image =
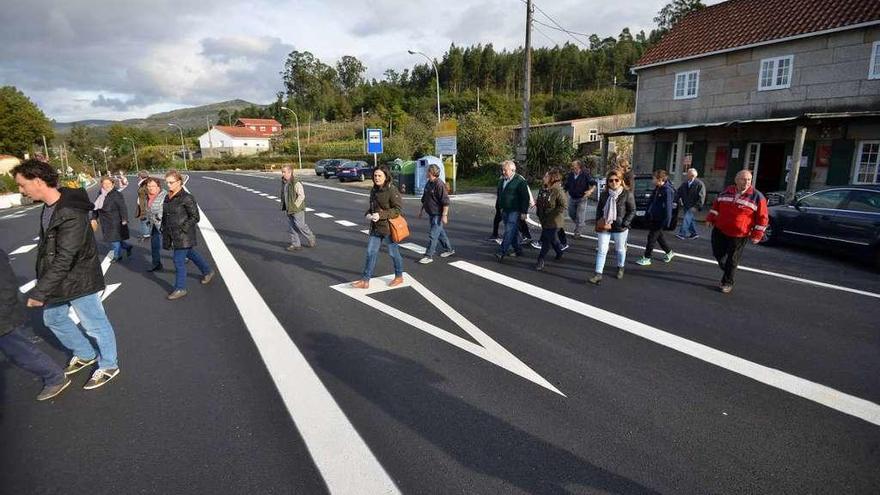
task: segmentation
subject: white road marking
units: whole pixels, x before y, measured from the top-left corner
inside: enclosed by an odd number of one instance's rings
[[[352,298],[393,317],[502,368],[565,397],[563,393],[508,351],[432,292],[407,273],[404,273],[404,283],[395,287],[387,287],[394,275],[370,279],[370,289],[354,289],[349,282],[330,287]],[[400,289],[407,287],[411,287],[431,304],[479,343],[478,345],[427,322],[368,296],[385,291]]]
[[[327,213],[321,212],[317,213],[316,212],[315,216],[323,218],[333,218],[333,215]]]
[[[33,237],[33,241],[39,241],[40,237],[38,236],[34,238]]]
[[[28,252],[32,250],[37,247],[37,244],[30,244],[18,248],[10,253],[8,254],[10,255],[23,254]]]
[[[802,283],[828,289],[851,293],[864,296],[880,299],[880,293],[861,290],[803,278],[776,272],[739,265],[738,270],[761,274],[785,280]],[[681,253],[676,251],[676,257],[706,263],[717,266],[717,260],[706,258]],[[646,247],[635,244],[627,243],[627,247],[632,247],[638,249],[643,249]],[[529,217],[527,220],[529,224],[540,227],[540,224]],[[580,234],[580,237],[597,241],[597,237]],[[571,232],[566,233],[570,235],[575,235]]]
[[[274,200],[278,200],[281,201],[276,196],[268,195],[267,198],[270,199]]]
[[[260,196],[266,197],[270,196],[266,193],[261,192],[257,194],[261,195]]]
[[[344,189],[320,184],[316,184],[304,181],[301,183],[307,186],[313,187],[330,190],[338,192],[360,196],[365,197],[369,197],[369,193],[362,193],[348,190]]]
[[[0,217],[0,219],[11,219],[20,218],[26,215],[23,211],[19,213],[10,214]]]
[[[19,291],[23,294],[28,292],[32,289],[33,289],[37,282],[37,281],[38,280],[34,279],[29,282],[19,287]]]
[[[314,212],[315,210],[313,208],[307,207],[305,209],[306,212]]]
[[[351,222],[347,220],[336,220],[335,223],[348,227],[356,226],[357,224],[353,222]]]
[[[360,231],[361,233],[369,235],[370,234],[370,230],[369,229],[365,229]]]
[[[351,494],[357,493],[396,494],[399,490],[352,425],[271,310],[205,215],[200,209],[201,220],[198,225],[219,272],[267,368],[278,391],[326,484],[330,493]]]
[[[411,242],[408,242],[399,244],[399,247],[405,249],[410,250],[423,255],[426,253],[426,248]]]
[[[121,286],[121,283],[112,284],[106,285],[104,289],[101,294],[101,299],[102,303],[106,299]],[[75,324],[79,324],[81,320],[80,319],[72,306],[70,306],[68,315]]]
[[[675,335],[648,325],[549,291],[543,288],[535,286],[464,261],[458,261],[448,264],[477,276],[606,324],[674,350],[765,384],[826,406],[836,410],[859,418],[876,425],[880,425],[880,405],[871,402],[763,365],[758,364]]]

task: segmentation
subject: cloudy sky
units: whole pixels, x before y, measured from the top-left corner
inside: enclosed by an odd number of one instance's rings
[[[368,66],[368,77],[380,78],[387,67],[401,70],[423,60],[405,53],[408,47],[439,57],[452,42],[461,45],[493,43],[498,50],[522,45],[526,10],[522,0],[456,0],[444,2],[424,0],[303,0],[213,0],[19,0],[7,2],[0,11],[0,85],[15,85],[38,104],[48,117],[62,122],[85,119],[120,119],[142,117],[158,112],[238,98],[267,104],[282,87],[279,72],[291,50],[309,51],[331,66],[343,55],[355,55]],[[614,37],[626,26],[634,33],[651,30],[654,15],[669,0],[617,0],[613,1],[547,0],[536,4],[568,30]],[[572,40],[567,34],[538,25],[532,41],[538,47]],[[549,24],[553,23],[536,11],[536,19]]]

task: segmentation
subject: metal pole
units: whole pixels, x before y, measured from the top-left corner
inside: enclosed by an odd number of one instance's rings
[[[296,132],[297,148],[299,169],[302,169],[301,153],[300,138],[298,117],[296,113],[292,110],[286,107],[280,107],[283,109],[288,111],[292,113],[295,119],[296,127]]]
[[[413,55],[417,54],[423,56],[433,67],[435,72],[436,80],[436,99],[438,125],[441,121],[440,106],[440,97],[439,72],[437,67],[433,60],[425,54],[421,52],[412,50],[408,50],[409,54]]]
[[[361,110],[362,120],[362,136],[363,148],[365,154],[367,151],[366,139],[365,134],[365,118],[364,109],[362,106]]]
[[[795,140],[791,158],[791,169],[788,175],[788,180],[785,199],[787,203],[795,199],[801,159],[803,151],[805,138],[807,129],[805,126],[797,126],[795,132]],[[753,186],[757,181],[757,177],[753,177]]]
[[[178,128],[181,140],[183,150],[183,154],[184,170],[188,170],[187,167],[187,161],[186,159],[187,151],[183,135],[182,128],[178,124],[170,123],[167,125]]]
[[[137,155],[136,144],[133,138],[129,137],[125,137],[122,139],[130,141],[132,144],[133,153],[134,157],[134,162],[135,170],[138,170],[139,168]]]
[[[44,149],[44,155],[47,161],[47,163],[50,159],[48,152],[47,143],[45,136],[43,134],[42,138]],[[65,172],[66,174],[66,169]]]

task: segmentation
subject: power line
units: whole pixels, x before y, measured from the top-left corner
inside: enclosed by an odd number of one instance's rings
[[[549,36],[540,29],[534,26],[533,25],[533,29],[534,29],[552,43],[558,46],[560,43],[554,39]]]
[[[564,32],[569,35],[569,37],[577,43],[589,49],[589,46],[579,39],[574,35],[589,36],[582,33],[577,33],[569,30],[565,28],[536,4],[532,3],[533,7],[536,9],[557,27],[549,26],[536,20],[532,20],[535,22],[560,31]],[[525,0],[520,0],[523,1],[525,4]]]
[[[533,22],[540,24],[548,28],[574,35],[581,36],[588,38],[593,35],[590,35],[573,31],[565,30],[543,22],[538,20],[533,20]]]

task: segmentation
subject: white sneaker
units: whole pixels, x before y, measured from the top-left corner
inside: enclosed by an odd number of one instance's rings
[[[439,255],[441,256],[439,257],[446,258],[452,256],[456,253],[455,252],[454,250],[448,250],[450,251],[445,251]]]
[[[430,257],[424,256],[426,257],[421,258],[419,261],[420,264],[428,264],[433,262],[433,259]]]

